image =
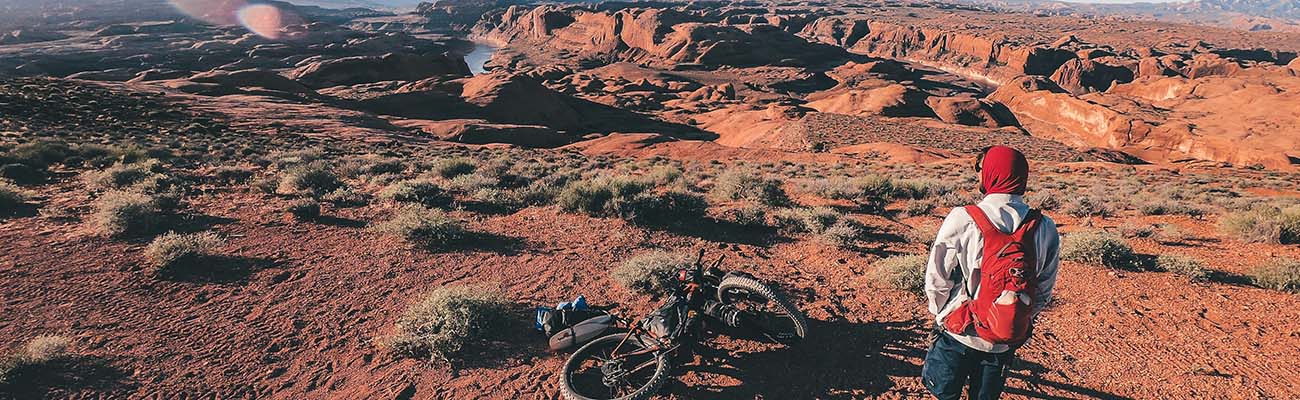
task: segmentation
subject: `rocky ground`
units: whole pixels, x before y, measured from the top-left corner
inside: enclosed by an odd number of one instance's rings
[[[426,3],[412,13],[322,9],[272,2],[277,25],[232,10],[175,8],[152,0],[65,3],[44,9],[0,9],[0,134],[0,317],[0,398],[559,398],[557,375],[566,354],[546,353],[544,339],[531,332],[530,308],[580,294],[638,316],[656,303],[616,283],[608,271],[648,249],[726,253],[729,266],[778,283],[810,318],[813,334],[803,343],[786,348],[721,336],[687,360],[660,398],[896,398],[925,396],[919,374],[928,323],[922,295],[880,282],[899,257],[922,254],[947,210],[976,200],[969,156],[985,146],[1006,143],[1028,152],[1035,171],[1029,201],[1055,218],[1068,240],[1102,232],[1132,251],[1121,261],[1065,260],[1056,299],[1012,369],[1009,394],[1019,398],[1286,398],[1299,396],[1293,367],[1300,343],[1296,295],[1260,277],[1260,269],[1300,258],[1300,133],[1298,35],[1066,15],[1019,14],[945,3],[531,4],[506,0]],[[499,285],[508,303],[507,323],[450,360],[403,356],[386,343],[407,306],[435,287],[467,283]],[[415,201],[462,227],[467,239],[442,248],[416,245],[383,230]],[[220,240],[188,270],[163,269],[151,248],[166,233],[212,233]],[[580,188],[609,184],[620,178],[641,192],[609,210],[582,208]],[[483,74],[473,75],[464,60],[474,39],[500,46]],[[735,188],[776,188],[779,200]],[[834,220],[820,225],[799,219],[817,213]]]

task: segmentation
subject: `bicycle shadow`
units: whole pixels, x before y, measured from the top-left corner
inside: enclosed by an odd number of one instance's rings
[[[730,399],[776,398],[806,398],[847,399],[880,395],[895,387],[892,377],[911,377],[919,374],[919,365],[925,354],[926,329],[924,324],[912,321],[898,322],[865,322],[809,320],[811,333],[805,341],[788,347],[757,346],[753,343],[736,343],[739,347],[714,343],[703,344],[696,351],[696,361],[681,368],[682,376],[668,384],[668,392],[687,398]]]

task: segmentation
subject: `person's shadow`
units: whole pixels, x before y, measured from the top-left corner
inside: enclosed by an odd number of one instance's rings
[[[710,343],[699,346],[696,361],[678,369],[680,377],[669,384],[667,391],[685,398],[716,399],[747,399],[762,398],[785,399],[808,398],[839,399],[859,398],[879,395],[895,387],[892,378],[919,375],[918,363],[925,355],[926,325],[916,322],[865,322],[809,320],[810,326],[809,336],[802,342],[786,347],[741,343],[723,348]]]

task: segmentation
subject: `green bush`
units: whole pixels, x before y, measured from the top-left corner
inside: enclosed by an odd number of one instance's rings
[[[923,292],[925,284],[925,270],[927,262],[927,257],[922,255],[902,255],[885,258],[875,263],[875,272],[870,279],[880,285],[897,289],[918,293]]]
[[[1112,233],[1101,231],[1084,231],[1069,234],[1063,240],[1060,250],[1060,258],[1064,260],[1119,269],[1134,269],[1138,267],[1135,255],[1130,247],[1121,236]]]
[[[290,203],[287,207],[287,212],[295,219],[301,221],[306,221],[318,219],[321,214],[321,207],[318,201],[310,199],[299,199]]]
[[[1204,211],[1198,208],[1189,206],[1178,202],[1170,201],[1144,203],[1137,208],[1139,212],[1144,215],[1185,215],[1193,217],[1199,217],[1203,215]]]
[[[673,252],[661,250],[654,250],[634,255],[618,267],[611,271],[611,278],[624,287],[636,293],[640,294],[656,296],[668,293],[676,283],[675,279],[678,270],[692,268],[692,260],[689,254],[681,252]]]
[[[378,197],[384,200],[405,203],[416,203],[431,207],[446,206],[452,202],[453,198],[434,182],[423,180],[404,180],[390,185],[378,193]]]
[[[329,202],[339,207],[352,207],[363,206],[369,203],[370,199],[367,193],[361,192],[347,186],[343,186],[323,196],[322,200]]]
[[[596,179],[573,181],[560,192],[557,201],[562,209],[568,212],[578,212],[597,217],[622,216],[619,211],[621,206],[636,196],[652,188],[650,183],[627,177],[601,177]]]
[[[161,211],[154,197],[139,192],[118,190],[114,190],[105,193],[94,202],[94,211],[90,218],[91,225],[98,231],[110,237],[116,237],[143,233],[153,230],[161,219]]]
[[[1156,269],[1163,271],[1170,272],[1187,277],[1193,281],[1199,282],[1208,280],[1210,276],[1210,271],[1197,259],[1185,256],[1164,254],[1156,258]]]
[[[639,193],[627,201],[615,204],[617,214],[623,218],[638,224],[656,226],[676,226],[696,223],[706,217],[708,203],[703,197],[692,193],[676,190],[669,190],[659,193],[645,192]]]
[[[1250,270],[1248,274],[1253,282],[1257,285],[1264,288],[1278,290],[1293,292],[1300,292],[1300,260],[1292,259],[1275,259]]]
[[[869,212],[878,212],[883,210],[890,200],[903,194],[910,196],[910,192],[898,188],[891,179],[876,175],[851,178],[836,178],[816,180],[806,184],[805,188],[822,197],[837,200],[850,200]]]
[[[451,158],[435,161],[431,167],[431,171],[435,174],[443,178],[453,178],[462,175],[471,174],[476,170],[476,166],[473,160],[465,158]]]
[[[951,185],[941,181],[933,179],[907,179],[894,182],[894,196],[908,198],[916,200],[943,196],[954,191],[956,189]]]
[[[154,239],[146,248],[144,254],[146,259],[155,269],[159,274],[167,274],[194,267],[201,263],[205,259],[214,255],[214,251],[223,243],[222,239],[214,233],[206,232],[191,234],[180,234],[169,232]]]
[[[466,238],[468,234],[463,222],[450,216],[439,210],[427,208],[419,205],[411,204],[398,209],[390,219],[374,226],[373,231],[397,235],[408,242],[427,249],[442,249],[447,248]]]
[[[768,205],[778,205],[786,203],[788,199],[782,187],[780,180],[767,177],[755,172],[741,169],[732,169],[724,172],[717,177],[710,195],[721,201],[727,201],[746,200]]]
[[[450,361],[460,355],[470,345],[491,339],[502,332],[510,329],[509,305],[498,287],[485,285],[448,285],[436,289],[423,296],[409,306],[396,322],[394,334],[382,342],[399,356],[417,358],[435,358]]]
[[[291,167],[282,174],[276,190],[277,193],[286,195],[305,194],[320,196],[332,192],[343,185],[338,177],[328,165],[322,162],[314,162]]]

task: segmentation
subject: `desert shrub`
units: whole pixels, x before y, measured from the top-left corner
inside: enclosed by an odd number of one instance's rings
[[[250,168],[238,166],[221,166],[213,169],[212,174],[215,180],[226,183],[239,183],[246,182],[253,177],[254,171]]]
[[[697,222],[705,218],[709,203],[701,196],[696,194],[678,190],[667,190],[659,193],[645,192],[639,193],[626,202],[617,204],[617,214],[623,218],[638,224],[656,226],[671,226],[686,225]]]
[[[1056,192],[1048,190],[1041,190],[1029,193],[1025,197],[1026,203],[1031,207],[1038,210],[1047,211],[1059,209],[1061,206],[1061,202]]]
[[[275,192],[288,195],[297,194],[323,195],[335,190],[343,185],[330,166],[322,162],[312,162],[305,164],[293,166],[285,171],[281,176]]]
[[[812,181],[806,184],[805,188],[825,198],[839,200],[850,200],[857,204],[865,210],[876,212],[882,210],[889,200],[897,196],[900,192],[891,179],[876,175],[869,175],[863,177],[822,179]]]
[[[1247,210],[1229,213],[1220,220],[1220,230],[1227,235],[1246,242],[1263,243],[1280,243],[1282,236],[1282,211],[1274,207],[1259,206]]]
[[[1112,216],[1114,212],[1113,208],[1108,204],[1098,201],[1086,196],[1080,196],[1071,201],[1066,205],[1065,212],[1068,214],[1077,218],[1086,218],[1096,216],[1096,217],[1105,218]]]
[[[45,173],[37,168],[23,164],[16,163],[6,164],[0,163],[0,179],[10,180],[16,183],[23,184],[38,184],[45,180]]]
[[[779,230],[788,233],[810,233],[819,234],[843,219],[842,213],[827,207],[817,207],[815,208],[792,208],[782,209],[773,214],[774,223]]]
[[[852,220],[844,219],[837,222],[823,231],[819,236],[822,241],[839,248],[847,248],[852,246],[863,233],[863,229],[861,225]]]
[[[638,195],[652,188],[652,184],[634,178],[617,176],[574,181],[565,187],[557,197],[557,201],[563,210],[570,212],[579,212],[598,217],[613,216],[620,216],[619,211],[622,205]]]
[[[450,179],[462,175],[471,174],[476,170],[476,166],[473,160],[466,158],[449,158],[435,161],[430,167],[430,171],[438,176]]]
[[[888,287],[918,293],[923,291],[925,283],[925,271],[927,260],[926,256],[920,255],[901,255],[886,258],[876,262],[874,274],[869,277],[875,283]]]
[[[1251,269],[1248,274],[1254,284],[1261,287],[1270,289],[1294,292],[1300,292],[1300,260],[1292,259],[1275,259]]]
[[[1151,224],[1143,224],[1139,223],[1125,222],[1118,227],[1119,231],[1124,237],[1131,238],[1149,238],[1154,236],[1157,232],[1157,227]]]
[[[349,159],[340,165],[337,172],[341,175],[347,177],[354,178],[366,175],[373,176],[391,174],[400,174],[404,172],[406,168],[405,164],[402,160],[390,157],[372,156],[366,156]]]
[[[411,204],[402,207],[396,211],[390,219],[373,226],[374,231],[396,235],[408,242],[429,249],[440,249],[449,247],[466,238],[468,234],[463,222],[450,216],[443,211],[427,208],[421,205]]]
[[[321,212],[321,207],[318,201],[310,199],[299,199],[291,202],[287,207],[286,210],[294,219],[302,221],[319,219]]]
[[[933,225],[926,225],[913,227],[904,232],[903,239],[910,243],[922,243],[928,246],[933,244],[938,234],[938,227]]]
[[[166,274],[196,266],[200,261],[213,255],[215,250],[223,243],[222,239],[214,233],[206,232],[191,234],[180,234],[169,232],[154,239],[146,248],[144,254],[147,261],[159,274]]]
[[[901,211],[904,216],[922,216],[931,214],[936,207],[936,204],[930,200],[910,200],[905,202]]]
[[[154,197],[145,194],[133,191],[114,190],[105,193],[94,202],[94,211],[90,218],[91,225],[101,233],[111,237],[115,237],[141,233],[150,231],[157,225],[161,218],[161,211]]]
[[[456,176],[446,182],[446,188],[450,191],[461,193],[474,193],[484,189],[497,188],[501,181],[496,177],[486,175],[478,173],[474,173]]]
[[[1294,206],[1287,209],[1282,210],[1279,216],[1279,241],[1284,244],[1300,244],[1300,206]]]
[[[72,342],[71,338],[59,335],[42,335],[34,338],[25,344],[18,356],[21,363],[32,365],[44,364],[62,359],[68,357]]]
[[[279,151],[272,153],[269,157],[269,164],[274,166],[279,169],[287,169],[298,166],[309,164],[323,159],[325,155],[323,149],[307,149],[303,150]]]
[[[952,192],[955,188],[948,184],[938,180],[932,179],[906,179],[894,182],[894,193],[895,197],[903,197],[913,199],[922,199],[942,196]]]
[[[0,180],[0,215],[6,215],[12,213],[22,204],[26,201],[27,195],[25,191],[13,184],[6,181]]]
[[[1084,231],[1069,234],[1064,238],[1060,248],[1060,259],[1065,260],[1119,269],[1134,269],[1138,267],[1135,256],[1131,248],[1120,235],[1102,231]]]
[[[518,201],[519,205],[524,207],[529,206],[545,205],[554,203],[561,190],[561,186],[555,181],[544,179],[531,182],[526,186],[514,190],[514,197]]]
[[[653,250],[634,255],[618,267],[611,271],[611,277],[622,286],[636,293],[655,296],[665,294],[670,291],[675,282],[675,277],[678,270],[691,268],[692,264],[691,256],[687,253],[658,250]]]
[[[1155,263],[1156,269],[1177,274],[1187,277],[1193,281],[1205,281],[1209,279],[1210,273],[1203,263],[1196,259],[1191,257],[1166,254],[1158,256]]]
[[[710,195],[722,201],[748,200],[768,205],[778,205],[787,202],[787,197],[781,186],[781,181],[764,176],[752,171],[740,169],[733,169],[724,172],[717,177]]]
[[[938,204],[945,207],[958,207],[977,204],[984,198],[980,193],[972,191],[952,191],[937,198]]]
[[[1138,211],[1144,215],[1186,215],[1194,217],[1198,217],[1203,215],[1204,211],[1198,208],[1186,205],[1178,202],[1168,201],[1160,201],[1158,202],[1151,202],[1142,204],[1138,207]]]
[[[139,163],[125,164],[120,163],[99,171],[87,171],[81,175],[83,181],[91,187],[102,190],[121,189],[137,186],[150,190],[154,190],[171,186],[166,180],[170,179],[164,174],[165,168],[154,159]]]
[[[435,289],[411,304],[397,320],[394,334],[383,342],[400,357],[433,358],[449,361],[458,356],[469,345],[492,338],[493,334],[509,329],[508,304],[499,288],[486,285],[449,285]]]
[[[434,182],[423,180],[404,180],[390,185],[378,193],[378,197],[384,200],[405,203],[416,203],[431,207],[444,206],[450,204],[453,198]]]
[[[645,173],[645,179],[657,185],[668,185],[679,181],[683,175],[683,171],[679,168],[668,165],[660,165],[652,168]]]
[[[321,197],[321,199],[340,207],[351,207],[362,206],[368,204],[370,200],[369,195],[363,192],[358,191],[348,186],[343,186]]]
[[[743,226],[752,226],[750,227],[765,226],[767,223],[767,219],[768,209],[764,206],[756,204],[746,203],[725,209],[722,213],[722,217]]]
[[[11,383],[15,377],[28,370],[33,370],[52,362],[68,358],[72,343],[71,339],[65,336],[49,335],[41,335],[27,342],[24,346],[14,353],[0,357],[0,385]]]
[[[70,148],[66,143],[56,140],[39,140],[21,144],[8,151],[4,156],[12,163],[17,163],[26,165],[40,169],[44,169],[53,164],[61,163],[70,154]]]

